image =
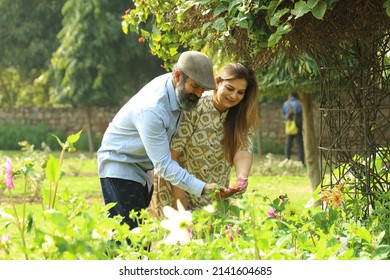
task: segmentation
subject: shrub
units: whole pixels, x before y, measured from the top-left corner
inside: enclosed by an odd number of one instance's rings
[[[65,133],[58,129],[53,130],[44,124],[39,124],[35,126],[24,124],[19,123],[21,122],[15,122],[11,124],[0,123],[0,141],[1,145],[0,148],[3,150],[20,150],[19,142],[25,141],[32,145],[37,149],[41,149],[43,145],[48,147],[52,150],[56,151],[60,150],[57,140],[52,136],[55,135],[61,139],[65,138]],[[89,147],[87,136],[86,134],[82,134],[77,144],[77,149],[88,151]],[[100,140],[95,138],[93,141],[96,148],[100,144]]]
[[[284,145],[280,143],[274,139],[267,137],[263,137],[261,145],[262,153],[263,154],[273,154],[280,155],[284,154]],[[255,138],[254,141],[254,154],[258,154],[258,138]]]

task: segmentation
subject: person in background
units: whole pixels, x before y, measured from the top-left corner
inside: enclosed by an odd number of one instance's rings
[[[292,148],[294,140],[295,138],[296,140],[298,151],[298,158],[301,163],[305,166],[304,144],[303,141],[303,112],[302,105],[298,98],[298,94],[295,92],[288,94],[288,99],[284,102],[282,108],[282,112],[286,119],[291,112],[295,114],[294,118],[298,131],[296,135],[290,135],[286,134],[285,152],[285,156],[287,160],[291,160]]]
[[[218,75],[215,79],[217,87],[211,91],[205,92],[194,109],[185,112],[183,119],[171,143],[172,158],[178,162],[181,166],[202,180],[216,182],[222,187],[229,186],[232,166],[235,168],[237,181],[229,187],[238,190],[238,194],[244,193],[248,185],[248,178],[253,158],[253,149],[252,138],[259,125],[258,92],[258,86],[254,72],[242,63],[233,62],[227,64],[220,70]],[[187,210],[199,208],[213,203],[213,198],[205,196],[200,197],[181,189],[156,175],[155,188],[159,190],[154,194],[148,211],[158,219],[164,218],[162,208],[166,205],[175,207],[178,199]]]
[[[181,167],[171,157],[169,144],[181,119],[182,113],[196,106],[205,89],[215,89],[215,84],[212,63],[205,54],[194,51],[188,51],[181,54],[171,73],[164,74],[154,79],[146,85],[121,108],[110,123],[104,134],[101,146],[97,152],[98,170],[105,204],[116,203],[109,211],[110,218],[119,215],[123,217],[123,222],[128,224],[131,229],[138,226],[138,221],[129,217],[130,211],[134,210],[138,212],[148,207],[153,191],[153,171],[156,170],[164,179],[198,197],[204,196],[207,190],[213,191],[217,183],[207,183],[197,178]],[[224,198],[233,194],[236,190],[222,188],[218,193],[219,198]]]

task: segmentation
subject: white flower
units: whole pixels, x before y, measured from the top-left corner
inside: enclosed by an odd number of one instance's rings
[[[340,243],[341,243],[341,247],[338,249],[338,253],[341,254],[345,253],[348,249],[348,239],[345,237],[339,237],[337,238]]]
[[[134,228],[130,231],[134,234],[141,234],[141,230],[143,230],[139,227],[136,227]]]
[[[5,244],[10,242],[11,238],[11,234],[10,233],[6,233],[8,234],[5,234],[1,236],[0,237],[0,244]]]
[[[91,235],[92,239],[97,239],[97,240],[101,238],[101,236],[95,228],[94,230],[93,230]]]
[[[209,204],[209,205],[203,207],[203,208],[206,212],[211,213],[211,214],[215,212],[216,209],[215,208],[213,205]]]
[[[13,219],[15,218],[11,215],[5,212],[6,211],[2,208],[0,208],[0,217],[6,219]]]
[[[313,198],[309,199],[309,200],[306,204],[304,208],[311,208],[314,204],[314,198]]]
[[[163,209],[164,214],[168,219],[162,221],[161,224],[162,227],[169,230],[171,232],[165,240],[166,244],[175,244],[179,243],[184,244],[190,241],[190,233],[191,231],[190,226],[192,222],[192,216],[190,211],[186,211],[184,207],[178,199],[177,204],[178,210],[175,209],[169,206],[165,206]]]

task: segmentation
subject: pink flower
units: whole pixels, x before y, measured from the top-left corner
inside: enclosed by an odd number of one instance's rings
[[[270,217],[274,217],[275,215],[275,209],[271,207],[267,212],[267,213],[269,216]]]
[[[239,236],[239,229],[236,225],[232,227],[229,225],[227,225],[227,230],[224,231],[226,232],[224,232],[229,240],[231,241],[229,242],[233,242],[234,238],[234,236],[232,235]]]
[[[4,244],[10,241],[11,237],[11,235],[12,234],[9,233],[5,234],[1,236],[0,237],[0,244]]]
[[[193,236],[193,228],[188,228],[187,230],[190,237],[191,239]]]
[[[240,179],[240,180],[232,185],[231,188],[236,189],[240,189],[244,187],[246,185],[247,181],[248,180],[244,180]]]
[[[8,157],[7,156],[5,166],[4,164],[6,174],[5,179],[3,182],[8,188],[10,190],[14,189],[14,179],[12,175],[12,162],[10,158]]]
[[[235,233],[238,237],[239,235],[239,227],[235,225],[234,227],[233,225],[233,230],[235,230]]]
[[[231,242],[235,239],[234,238],[231,233],[231,228],[229,224],[227,227],[227,230],[225,230],[225,233],[230,242]]]
[[[271,207],[267,212],[268,216],[269,214],[269,217],[273,218],[276,217],[276,218],[281,220],[282,216],[281,217],[281,212],[275,213],[275,209]]]
[[[244,180],[239,180],[238,183],[238,187],[241,188],[246,184],[246,181]]]

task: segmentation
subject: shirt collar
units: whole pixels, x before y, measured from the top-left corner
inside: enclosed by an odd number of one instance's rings
[[[213,91],[212,89],[211,91],[210,91],[203,93],[202,98],[207,98],[208,105],[213,113],[214,114],[220,117],[221,120],[224,120],[226,117],[229,111],[229,109],[221,113],[216,109],[213,103],[213,97],[212,99]]]
[[[170,104],[171,109],[172,111],[181,110],[181,109],[178,103],[174,87],[172,78],[172,74],[168,77],[167,84],[166,82],[167,87]]]

